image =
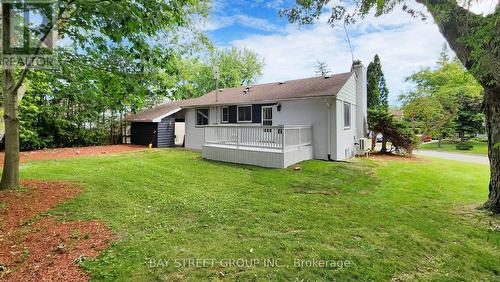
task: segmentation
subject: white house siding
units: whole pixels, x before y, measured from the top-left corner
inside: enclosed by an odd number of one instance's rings
[[[328,151],[328,133],[327,126],[329,113],[327,104],[333,99],[319,98],[311,98],[309,99],[305,99],[286,101],[281,101],[281,111],[277,112],[277,107],[273,105],[273,125],[312,125],[312,133],[313,155],[313,159],[327,159]]]
[[[196,109],[186,109],[185,116],[185,147],[190,149],[197,150],[201,150],[204,142],[204,128],[200,126],[196,126]],[[209,114],[209,124],[216,124],[217,122],[218,115],[216,107],[210,107]]]
[[[351,128],[344,128],[344,121],[343,117],[344,113],[344,101],[340,100],[336,100],[335,106],[336,112],[336,137],[335,135],[336,143],[335,156],[331,157],[337,160],[343,160],[352,157],[355,153],[355,146],[354,144],[358,141],[356,133],[356,105],[351,105]]]
[[[356,84],[357,82],[354,74],[346,83],[337,96],[335,103],[335,123],[335,128],[332,140],[332,147],[335,148],[332,153],[332,158],[336,160],[343,160],[352,157],[355,153],[355,146],[354,144],[358,142],[357,133],[357,105]],[[351,128],[344,128],[344,102],[351,104]]]
[[[342,88],[337,95],[337,99],[340,100],[348,102],[355,105],[357,104],[356,87],[356,76],[353,74]]]

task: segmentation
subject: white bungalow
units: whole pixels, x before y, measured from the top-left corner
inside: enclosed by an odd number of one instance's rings
[[[152,144],[156,147],[174,147],[176,136],[187,149],[201,150],[204,158],[214,160],[270,167],[281,168],[309,159],[342,160],[352,157],[356,152],[361,138],[365,138],[367,134],[366,118],[367,113],[366,70],[362,64],[354,64],[350,72],[323,77],[319,77],[217,90],[195,99],[167,103],[128,118],[131,123],[131,143],[145,145]],[[178,131],[180,123],[184,121],[185,135]]]

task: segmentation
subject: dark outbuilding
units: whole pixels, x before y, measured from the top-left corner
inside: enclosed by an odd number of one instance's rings
[[[142,112],[127,119],[131,124],[131,143],[137,145],[144,145],[149,146],[151,143],[154,148],[175,147],[175,123],[184,121],[182,116],[179,113],[181,110],[182,101],[176,101],[159,106]]]

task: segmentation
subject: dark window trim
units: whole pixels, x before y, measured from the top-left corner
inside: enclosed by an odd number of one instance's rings
[[[230,115],[229,111],[229,107],[227,106],[223,107],[221,107],[221,123],[229,123]],[[227,111],[227,120],[224,120],[224,109],[228,110]]]
[[[252,105],[239,105],[241,106],[237,106],[237,123],[251,123],[253,122],[252,115],[253,114],[252,111]],[[240,108],[244,108],[245,107],[250,107],[250,118],[249,120],[241,121],[240,119],[239,110]]]
[[[210,108],[208,107],[206,108],[196,108],[195,111],[196,124],[195,122],[196,127],[203,127],[207,125],[209,125],[210,121]],[[198,111],[200,110],[207,110],[207,124],[199,124],[198,121]]]

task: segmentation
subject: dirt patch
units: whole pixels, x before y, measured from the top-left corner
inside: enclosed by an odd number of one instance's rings
[[[61,182],[24,181],[22,183],[24,189],[20,191],[0,191],[0,198],[0,247],[0,280],[9,281],[87,281],[88,277],[77,264],[88,257],[95,257],[108,246],[112,238],[112,233],[103,223],[95,221],[75,222],[58,222],[54,217],[42,214],[55,206],[77,195],[81,190],[73,183]]]
[[[129,145],[114,145],[110,146],[103,146],[83,147],[67,148],[51,149],[47,149],[34,151],[20,152],[20,161],[23,162],[34,160],[56,159],[63,158],[69,158],[81,156],[89,156],[107,154],[126,152],[140,151],[147,149],[143,146]],[[0,166],[3,165],[4,155],[3,151],[0,154]]]
[[[375,153],[376,154],[372,154],[367,158],[375,160],[390,160],[409,161],[420,161],[424,162],[429,160],[413,156],[405,156],[393,154],[389,154]]]

